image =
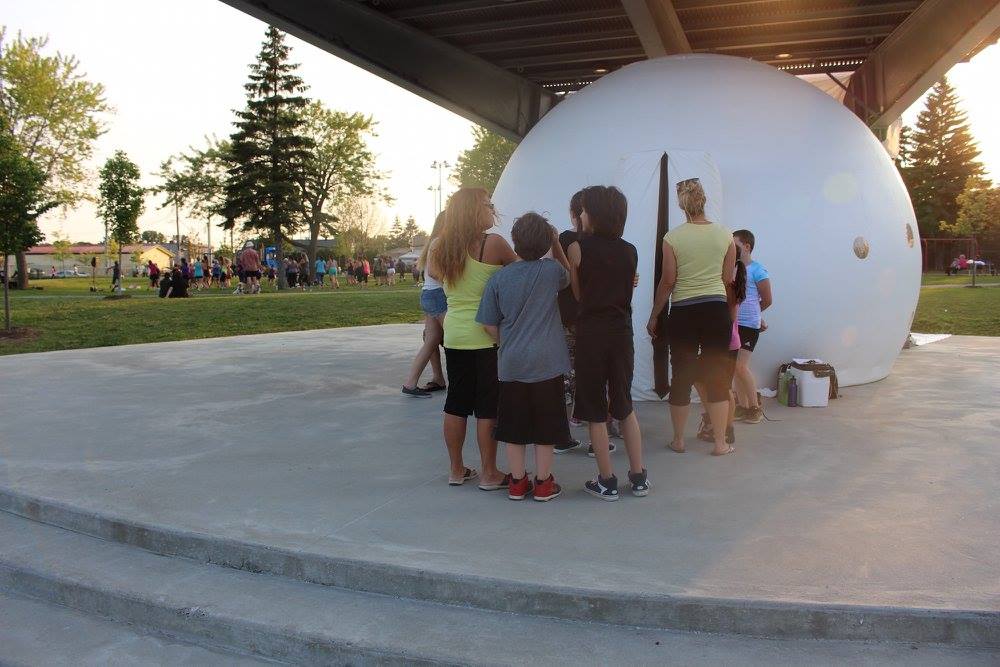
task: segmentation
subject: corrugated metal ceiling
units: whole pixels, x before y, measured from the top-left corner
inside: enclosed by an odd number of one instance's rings
[[[646,57],[620,0],[358,0],[377,11],[556,91],[576,90],[608,72]],[[715,52],[751,58],[800,73],[852,70],[921,3],[914,0],[673,0],[673,6],[694,52]]]

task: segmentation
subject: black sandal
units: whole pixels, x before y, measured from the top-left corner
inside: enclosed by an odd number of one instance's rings
[[[424,391],[429,392],[441,391],[447,389],[446,385],[442,385],[435,382],[428,382],[425,386],[420,388]]]

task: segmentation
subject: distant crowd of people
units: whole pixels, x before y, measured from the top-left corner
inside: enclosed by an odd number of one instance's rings
[[[190,261],[185,258],[167,268],[161,268],[151,259],[143,266],[142,274],[149,279],[151,288],[159,291],[162,298],[179,298],[191,296],[191,290],[232,289],[234,294],[257,294],[265,283],[272,290],[279,279],[276,268],[263,261],[253,242],[248,240],[232,260],[225,257],[210,258],[207,254]],[[340,290],[342,278],[348,285],[364,287],[373,284],[380,286],[392,286],[406,281],[407,276],[412,276],[413,284],[418,284],[422,274],[416,263],[409,265],[401,259],[394,261],[388,256],[377,256],[372,260],[360,255],[350,258],[342,269],[337,259],[319,257],[313,262],[311,278],[308,257],[302,252],[282,258],[281,267],[288,287],[300,289],[329,287]],[[114,287],[120,280],[120,269],[116,268],[112,283]]]
[[[417,262],[408,264],[400,258],[395,261],[387,255],[376,256],[371,262],[364,256],[358,255],[348,260],[344,271],[349,285],[368,286],[373,276],[375,286],[393,286],[399,282],[405,282],[407,275],[411,275],[413,283],[417,284],[421,277],[421,271]]]
[[[562,492],[552,472],[553,456],[580,447],[569,431],[570,422],[586,423],[598,472],[583,488],[601,500],[619,500],[619,490],[610,455],[609,423],[618,423],[628,457],[628,486],[634,496],[646,496],[652,487],[643,459],[642,436],[631,398],[634,364],[632,294],[639,281],[637,248],[623,240],[627,209],[626,197],[615,187],[589,186],[573,195],[568,206],[573,229],[559,234],[546,218],[531,211],[516,219],[511,230],[512,248],[503,237],[488,232],[497,222],[487,191],[472,187],[458,189],[437,221],[420,264],[427,269],[420,302],[425,314],[424,341],[401,392],[421,398],[445,390],[443,433],[450,464],[449,485],[457,486],[476,479],[481,491],[505,490],[511,500],[550,501]],[[693,387],[700,393],[704,410],[698,438],[712,443],[711,455],[721,456],[733,453],[735,420],[756,423],[762,419],[761,404],[749,363],[761,332],[767,328],[761,313],[772,304],[770,274],[752,256],[756,241],[749,229],[733,232],[705,217],[706,195],[698,178],[677,182],[677,199],[688,221],[668,231],[662,240],[662,270],[647,325],[648,335],[669,345],[672,374],[668,397],[673,428],[669,449],[685,453],[684,431]],[[475,417],[482,472],[464,465],[463,452],[468,417]],[[506,442],[510,473],[497,468],[497,442]],[[526,473],[525,446],[535,445],[535,475]],[[434,371],[431,382],[420,388],[417,383],[428,362]],[[442,369],[438,346],[443,345],[446,369]]]

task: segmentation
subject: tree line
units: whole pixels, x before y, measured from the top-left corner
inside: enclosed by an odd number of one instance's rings
[[[914,127],[903,127],[897,165],[910,196],[922,238],[974,238],[984,255],[1000,257],[1000,189],[987,179],[966,113],[961,108],[958,95],[945,77],[934,86]],[[945,253],[931,247],[929,259],[931,266],[941,269],[951,261],[951,248],[944,248]]]

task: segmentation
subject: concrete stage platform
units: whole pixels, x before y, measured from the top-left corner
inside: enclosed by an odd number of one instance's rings
[[[399,383],[419,341],[419,327],[404,325],[303,332],[0,357],[0,505],[7,513],[150,551],[351,590],[567,620],[793,639],[875,640],[977,646],[988,663],[1000,647],[1000,409],[1000,339],[958,337],[903,352],[890,379],[849,389],[827,409],[790,409],[768,402],[769,423],[737,426],[737,454],[716,459],[691,435],[688,454],[678,455],[663,448],[670,435],[665,404],[640,404],[652,495],[604,504],[581,491],[595,464],[580,451],[557,457],[555,470],[565,494],[552,503],[510,502],[502,493],[446,487],[446,456],[440,435],[441,395],[425,401],[399,395]],[[24,540],[59,540],[19,525],[0,532],[0,586],[78,608],[77,597],[42,587],[46,573],[33,570],[31,587],[15,576]],[[466,463],[479,464],[470,428]],[[613,457],[621,478],[627,463],[621,448]]]

